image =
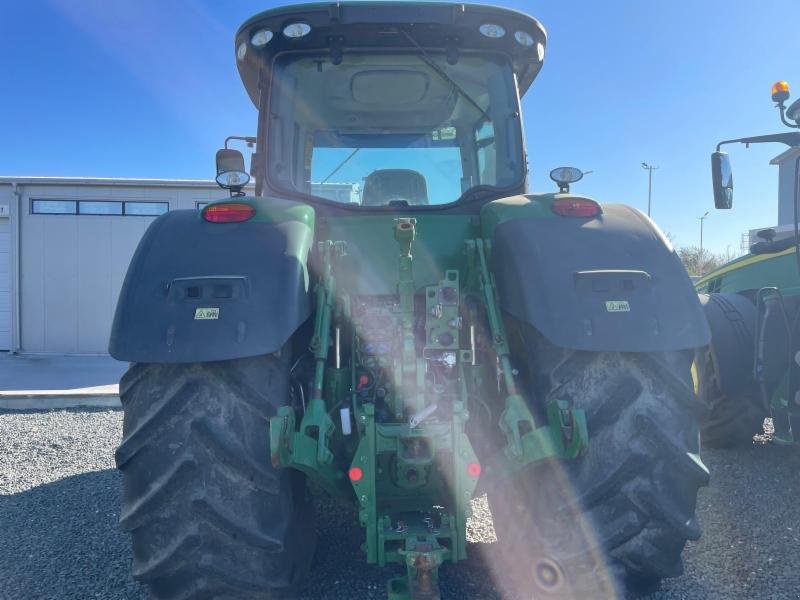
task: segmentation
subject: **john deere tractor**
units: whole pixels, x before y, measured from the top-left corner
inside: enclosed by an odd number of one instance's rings
[[[786,156],[790,185],[784,188],[791,226],[761,229],[747,255],[735,260],[704,276],[696,283],[712,332],[711,344],[697,353],[697,371],[698,392],[709,408],[702,423],[702,435],[705,445],[723,447],[752,443],[754,434],[761,433],[764,417],[772,416],[774,442],[787,444],[800,443],[800,255],[800,235],[798,231],[798,208],[800,198],[800,131],[779,133],[721,141],[712,155],[712,176],[716,209],[732,208],[733,184],[729,155],[719,149],[722,145],[734,143],[779,143],[789,147]],[[773,84],[772,95],[784,126],[800,130],[800,101],[784,106],[789,97],[789,85],[782,81]]]
[[[235,36],[234,54],[239,73],[259,116],[251,166],[231,147],[217,153],[217,182],[231,194],[201,209],[172,211],[151,224],[133,257],[117,307],[110,352],[133,364],[121,382],[125,434],[115,457],[124,479],[123,527],[133,535],[133,573],[156,598],[254,598],[298,595],[315,557],[314,491],[356,505],[365,562],[400,569],[386,586],[393,600],[440,598],[439,571],[467,558],[466,524],[474,496],[487,494],[499,542],[483,547],[482,558],[498,589],[555,597],[612,597],[681,574],[681,550],[701,533],[694,515],[697,491],[709,478],[698,454],[697,406],[689,374],[695,348],[707,345],[710,334],[694,288],[669,242],[649,219],[628,206],[599,203],[569,190],[581,171],[563,166],[552,171],[558,192],[529,193],[520,102],[542,67],[547,37],[539,21],[518,12],[476,5],[418,2],[344,2],[283,7],[245,21]],[[358,191],[337,196],[323,192],[332,183]],[[251,175],[255,180],[254,196],[244,194]]]

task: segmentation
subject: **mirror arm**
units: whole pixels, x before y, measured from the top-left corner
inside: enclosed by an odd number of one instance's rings
[[[231,135],[226,138],[224,142],[224,148],[228,150],[228,142],[231,140],[240,140],[245,142],[248,147],[252,147],[257,141],[257,138],[252,136],[239,136]]]
[[[787,119],[785,115],[786,108],[783,102],[780,102],[777,106],[779,109],[780,114],[780,118],[783,124],[788,127],[793,128],[800,128],[800,123],[795,123],[793,124],[789,121]]]
[[[790,132],[788,133],[772,134],[757,136],[726,140],[719,142],[716,147],[716,151],[720,152],[720,147],[725,144],[736,143],[743,143],[748,145],[752,143],[782,143],[788,146],[793,147],[800,146],[800,132]]]

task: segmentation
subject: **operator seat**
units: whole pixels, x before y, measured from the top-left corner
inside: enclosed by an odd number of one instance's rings
[[[372,172],[365,179],[362,195],[362,205],[369,206],[376,206],[387,205],[392,201],[405,201],[410,205],[427,205],[428,201],[426,180],[422,174],[416,171],[408,169],[380,169]]]

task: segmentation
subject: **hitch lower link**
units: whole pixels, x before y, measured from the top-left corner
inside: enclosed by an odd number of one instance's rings
[[[549,401],[546,406],[548,424],[538,428],[524,399],[518,392],[504,325],[497,298],[496,284],[488,266],[487,254],[491,248],[491,242],[479,238],[467,241],[466,250],[477,270],[480,287],[483,293],[493,345],[507,393],[504,410],[501,416],[499,426],[506,437],[507,443],[502,459],[494,461],[496,468],[512,473],[534,462],[553,457],[574,458],[582,455],[588,448],[589,440],[584,411],[571,408],[568,402],[561,400]]]
[[[270,419],[270,444],[272,464],[276,467],[295,468],[314,478],[325,489],[335,495],[346,494],[350,487],[342,471],[335,466],[331,447],[335,435],[336,427],[328,412],[323,394],[330,338],[331,323],[336,291],[336,282],[333,272],[333,264],[347,253],[344,243],[326,241],[318,243],[317,251],[321,257],[323,266],[321,279],[317,286],[316,293],[317,299],[315,328],[310,347],[315,359],[315,367],[312,397],[305,408],[298,430],[296,426],[295,409],[291,406],[280,407],[276,416]]]
[[[504,454],[504,470],[512,473],[532,463],[549,458],[576,458],[588,451],[589,439],[585,411],[570,408],[568,402],[561,400],[553,400],[546,405],[547,425],[536,427],[532,416],[522,397],[518,395],[510,395],[506,400],[506,408],[501,416],[500,427],[508,439]]]

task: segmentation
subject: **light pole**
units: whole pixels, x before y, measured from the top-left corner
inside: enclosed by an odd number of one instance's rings
[[[707,210],[703,216],[699,217],[700,225],[700,258],[702,261],[703,251],[703,228],[704,220],[708,217],[709,213]]]
[[[652,185],[652,171],[658,169],[658,167],[649,164],[643,161],[641,164],[644,169],[648,170],[648,196],[647,215],[650,216],[651,214],[651,207]]]

